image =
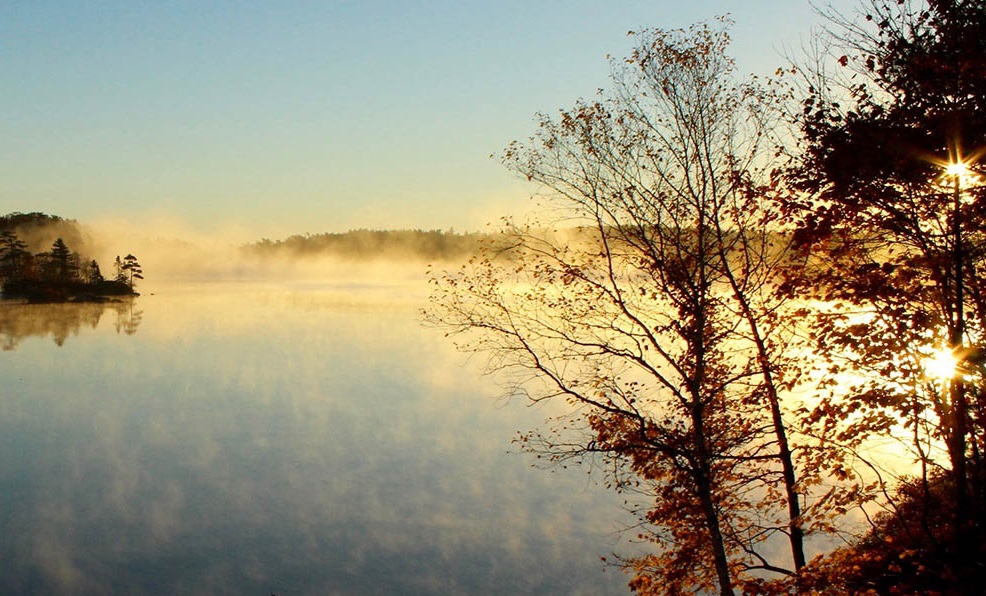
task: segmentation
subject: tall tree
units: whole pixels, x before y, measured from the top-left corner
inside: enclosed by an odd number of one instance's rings
[[[799,223],[798,241],[824,263],[790,286],[795,292],[841,306],[841,311],[814,318],[817,353],[827,357],[837,376],[851,366],[856,380],[848,383],[829,378],[831,390],[807,420],[823,429],[839,429],[839,437],[855,446],[872,434],[889,435],[896,428],[907,428],[911,446],[922,464],[921,478],[927,502],[933,502],[933,469],[945,467],[953,493],[956,530],[950,553],[958,560],[972,553],[964,531],[986,527],[986,473],[983,457],[986,441],[986,396],[983,392],[981,358],[986,319],[986,281],[983,277],[986,219],[986,189],[980,184],[986,140],[986,5],[980,0],[868,1],[859,22],[832,13],[827,46],[837,48],[835,73],[813,72],[801,115],[805,152],[791,179],[806,194],[788,205]],[[941,384],[927,374],[922,364],[936,348],[946,348],[959,365]],[[930,537],[933,513],[925,508],[925,528]],[[947,458],[936,457],[942,444]]]
[[[87,284],[96,285],[100,284],[105,280],[101,272],[98,262],[94,259],[86,264],[84,268],[84,280]]]
[[[641,513],[657,553],[625,560],[637,592],[678,594],[697,590],[731,594],[758,570],[790,575],[804,565],[803,535],[820,510],[802,511],[808,488],[798,477],[781,399],[797,369],[784,352],[790,324],[774,291],[785,254],[778,214],[762,196],[772,188],[766,173],[773,152],[768,105],[777,99],[775,89],[735,81],[725,22],[682,30],[637,32],[635,50],[624,62],[613,62],[612,92],[540,120],[538,132],[528,143],[514,143],[504,152],[504,164],[546,189],[546,211],[559,217],[548,225],[510,226],[504,239],[459,271],[436,276],[430,320],[462,338],[461,348],[487,354],[489,365],[531,400],[567,400],[571,415],[547,431],[524,436],[527,447],[559,461],[571,457],[596,461],[612,470],[616,489],[646,494],[649,502]],[[764,547],[783,535],[792,547],[789,562],[777,562]]]
[[[62,283],[72,281],[76,279],[78,271],[78,256],[72,252],[61,238],[57,238],[54,242],[50,251],[45,255],[48,265],[48,276],[53,280]]]
[[[134,286],[134,279],[143,279],[143,272],[140,264],[135,256],[131,254],[127,254],[123,259],[120,270],[126,277],[126,281],[132,290]]]
[[[124,264],[120,256],[116,255],[114,262],[114,281],[121,283],[128,283],[128,277],[127,272],[124,268]]]
[[[0,280],[5,282],[15,280],[22,278],[25,272],[25,266],[31,255],[27,248],[27,244],[20,240],[13,231],[5,230],[0,235]]]

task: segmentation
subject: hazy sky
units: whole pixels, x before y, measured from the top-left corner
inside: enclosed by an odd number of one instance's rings
[[[626,31],[647,26],[673,28],[727,13],[735,19],[733,51],[742,72],[768,73],[783,63],[782,51],[798,47],[818,21],[807,0],[418,0],[238,0],[0,0],[0,211],[42,211],[91,223],[107,216],[137,221],[176,220],[199,232],[234,229],[247,238],[368,228],[477,229],[522,205],[532,190],[488,156],[532,132],[535,111],[554,112],[606,84],[607,54],[623,56],[629,47]],[[857,1],[833,0],[834,7],[853,12]]]

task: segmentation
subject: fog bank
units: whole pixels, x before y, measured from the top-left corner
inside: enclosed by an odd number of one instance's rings
[[[245,231],[236,228],[198,231],[176,219],[163,218],[154,222],[135,223],[125,219],[107,219],[83,224],[86,240],[83,257],[98,259],[105,275],[111,275],[115,256],[135,255],[143,268],[145,279],[140,285],[150,289],[156,282],[235,280],[354,281],[398,282],[423,280],[429,264],[457,264],[467,259],[481,235],[431,231],[355,231],[344,234],[323,234],[296,236],[274,241],[249,236]]]

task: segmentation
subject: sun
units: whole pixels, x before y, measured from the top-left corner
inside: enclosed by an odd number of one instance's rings
[[[951,348],[942,348],[933,355],[924,361],[923,366],[926,377],[936,379],[950,379],[955,377],[958,373],[959,361]]]
[[[952,176],[962,176],[968,172],[968,167],[966,163],[960,161],[950,163],[945,167],[945,171],[947,175]]]

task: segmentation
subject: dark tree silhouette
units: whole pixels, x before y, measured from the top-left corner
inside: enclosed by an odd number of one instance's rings
[[[143,279],[141,266],[133,255],[128,255],[126,264],[117,257],[118,275],[116,280],[106,281],[96,260],[88,260],[83,266],[81,256],[70,249],[67,243],[60,237],[54,241],[49,251],[31,254],[26,243],[19,239],[15,231],[8,229],[0,232],[0,287],[4,298],[26,299],[31,302],[106,301],[108,296],[132,295],[134,279]],[[27,215],[29,221],[36,222],[38,214]],[[8,216],[0,221],[5,221],[12,216]],[[53,218],[58,222],[63,222],[58,218]]]
[[[96,285],[101,284],[105,281],[100,269],[100,267],[97,261],[94,259],[87,263],[84,269],[84,280],[86,283]]]
[[[116,282],[123,283],[128,283],[128,277],[127,272],[124,268],[122,259],[118,254],[114,261],[114,273],[115,271],[114,279]]]
[[[31,256],[27,249],[27,245],[17,237],[13,231],[5,230],[0,233],[0,281],[5,281],[14,279],[18,279],[24,276],[27,264]]]
[[[76,280],[78,271],[78,257],[69,248],[61,238],[57,238],[53,244],[51,250],[47,253],[48,277],[58,283],[68,283]]]
[[[772,292],[786,255],[779,214],[763,196],[770,191],[765,169],[772,160],[770,107],[777,99],[772,88],[735,80],[725,23],[672,31],[650,30],[637,33],[632,56],[613,65],[613,90],[553,117],[542,116],[533,139],[509,145],[502,159],[508,167],[542,186],[549,210],[564,220],[510,227],[500,242],[459,271],[436,277],[430,320],[462,339],[460,347],[487,355],[491,370],[507,378],[512,390],[535,401],[560,400],[570,404],[573,413],[545,432],[522,436],[523,446],[555,462],[574,458],[611,467],[614,488],[648,499],[641,509],[641,537],[654,545],[652,553],[624,560],[634,590],[643,594],[734,593],[759,573],[794,574],[804,565],[803,533],[826,515],[807,494],[816,475],[798,478],[781,401],[797,368],[785,351],[791,317]],[[789,554],[778,554],[776,541],[789,543]]]
[[[855,447],[870,436],[906,435],[921,469],[919,481],[905,491],[910,501],[926,504],[909,510],[924,519],[906,526],[908,531],[922,531],[928,541],[950,541],[945,550],[951,563],[941,585],[981,585],[986,575],[980,564],[986,520],[986,401],[981,364],[986,327],[986,190],[982,184],[986,146],[986,4],[980,0],[864,1],[862,19],[854,20],[832,12],[825,47],[834,48],[835,72],[809,71],[809,87],[798,119],[804,133],[799,167],[791,172],[791,181],[804,193],[787,205],[799,224],[797,239],[818,265],[800,272],[789,288],[797,295],[843,305],[807,321],[816,340],[815,353],[832,364],[826,396],[806,419],[810,429],[836,429],[843,442]],[[937,349],[948,349],[960,366],[943,381],[928,377],[921,363]],[[943,490],[952,490],[954,532],[932,531],[943,518],[938,510]],[[852,368],[853,382],[840,381],[848,363]]]
[[[132,254],[127,254],[122,261],[121,270],[126,277],[126,280],[132,291],[135,279],[143,279],[142,269],[136,257]]]

